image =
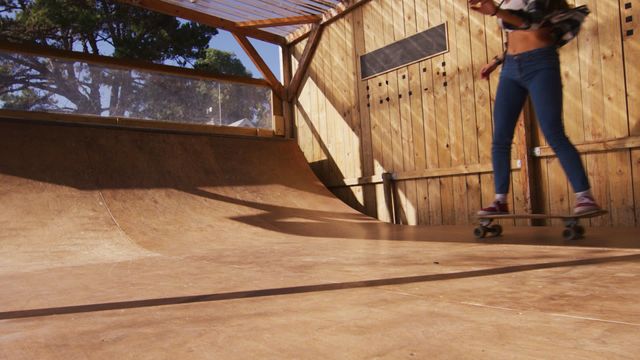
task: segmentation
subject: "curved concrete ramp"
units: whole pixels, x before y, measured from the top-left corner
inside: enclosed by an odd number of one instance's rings
[[[376,222],[341,203],[314,176],[294,141],[241,138],[0,120],[0,358],[13,359],[140,359],[350,358],[355,359],[384,358],[448,359],[455,358],[635,358],[640,351],[640,310],[640,256],[637,229],[589,229],[588,239],[564,243],[557,228],[509,228],[501,238],[477,242],[472,235],[472,227],[404,227]]]

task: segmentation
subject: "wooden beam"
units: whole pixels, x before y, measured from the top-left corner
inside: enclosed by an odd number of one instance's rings
[[[324,26],[315,24],[313,29],[303,52],[301,59],[300,58],[298,68],[291,82],[287,88],[287,99],[290,103],[296,97],[300,90],[302,80],[307,71],[319,42]]]
[[[281,66],[284,86],[287,88],[291,82],[293,76],[292,65],[292,59],[291,48],[282,46],[281,49]],[[292,138],[296,135],[294,131],[295,127],[294,107],[292,102],[287,101],[287,99],[282,99],[284,108],[284,114],[285,136],[288,138]]]
[[[107,117],[96,115],[72,114],[17,110],[0,109],[0,119],[9,119],[23,121],[31,121],[48,122],[64,124],[78,124],[98,126],[115,127],[184,133],[212,134],[219,135],[274,137],[274,131],[270,129],[248,128],[199,124],[193,124],[132,118],[114,117]]]
[[[272,27],[305,24],[313,23],[317,23],[321,21],[322,17],[318,15],[310,15],[308,16],[301,16],[281,18],[277,18],[237,22],[236,25],[241,28],[259,28]]]
[[[640,148],[640,136],[631,136],[627,137],[602,141],[588,142],[577,144],[575,146],[579,153],[583,154],[588,153],[607,152],[631,149]],[[550,146],[535,147],[533,154],[537,157],[548,157],[555,156],[555,153]]]
[[[446,168],[425,169],[419,170],[393,173],[389,174],[389,178],[394,181],[401,181],[421,179],[437,178],[453,176],[481,174],[493,172],[492,164],[488,163],[486,164],[480,164],[462,165]],[[328,188],[357,186],[383,183],[383,178],[385,174],[377,174],[379,175],[368,176],[357,178],[343,179],[339,184],[330,184]],[[511,165],[512,172],[513,171],[522,169],[522,164],[520,160],[514,160]]]
[[[265,62],[247,38],[241,35],[236,33],[232,33],[235,38],[244,50],[261,73],[265,79],[271,86],[274,92],[276,92],[280,98],[284,98],[284,88]]]
[[[283,46],[287,43],[285,38],[268,32],[257,29],[246,28],[238,27],[236,23],[225,19],[208,14],[192,9],[162,1],[152,0],[116,0],[130,5],[141,7],[153,11],[177,17],[213,27],[223,29],[235,33]]]
[[[132,69],[152,72],[162,74],[193,78],[200,80],[210,80],[269,87],[269,83],[262,79],[258,79],[228,75],[218,74],[191,69],[153,63],[144,61],[136,60],[121,59],[110,57],[63,50],[43,46],[27,44],[16,44],[4,41],[0,41],[0,50],[15,53],[36,56],[41,56],[108,66],[108,67],[128,70]]]
[[[323,14],[322,19],[319,24],[322,25],[327,25],[341,18],[355,9],[371,1],[372,0],[345,0],[341,2],[334,8]],[[306,25],[293,32],[286,37],[287,44],[292,45],[311,35],[313,29],[313,25]]]

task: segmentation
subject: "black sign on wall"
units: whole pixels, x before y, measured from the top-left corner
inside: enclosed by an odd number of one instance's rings
[[[446,22],[419,33],[363,55],[360,57],[361,69],[361,79],[364,80],[392,70],[442,54],[449,51],[448,44],[447,27]]]

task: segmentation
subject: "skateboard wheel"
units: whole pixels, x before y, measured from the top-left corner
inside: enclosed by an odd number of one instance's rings
[[[474,234],[476,238],[481,239],[479,238],[484,238],[486,235],[486,228],[482,227],[476,227],[474,230]]]
[[[580,225],[576,225],[574,228],[579,237],[580,236],[584,235],[585,231],[585,229],[584,227]]]
[[[502,233],[503,229],[501,225],[499,224],[495,224],[491,226],[490,229],[494,236],[500,236]]]
[[[566,228],[565,230],[564,228],[562,235],[565,240],[573,240],[577,238],[579,236],[577,231],[573,228]]]

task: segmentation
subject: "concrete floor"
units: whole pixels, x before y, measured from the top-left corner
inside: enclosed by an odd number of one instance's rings
[[[378,223],[341,204],[314,178],[294,142],[176,134],[0,121],[0,359],[328,359],[408,358],[415,359],[640,359],[640,232],[637,228],[621,229],[588,228],[586,240],[562,241],[559,228],[506,227],[502,237],[475,241],[471,227],[405,227]]]

